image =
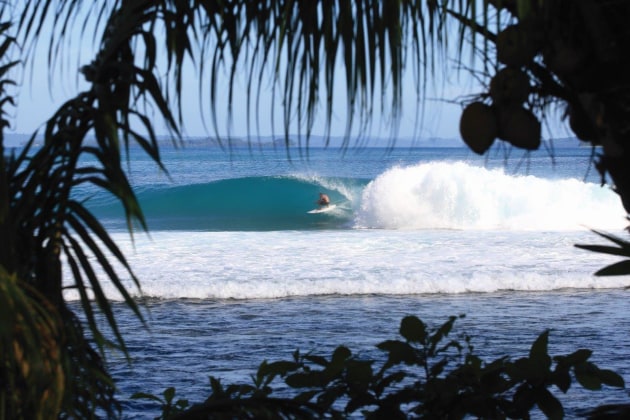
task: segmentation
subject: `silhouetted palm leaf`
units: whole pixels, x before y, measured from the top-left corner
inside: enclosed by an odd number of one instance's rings
[[[600,245],[594,245],[576,244],[575,247],[595,252],[630,258],[630,246],[630,242],[611,234],[595,230],[591,231],[608,240],[618,246]],[[607,266],[597,271],[595,275],[601,276],[622,275],[626,275],[630,274],[630,259],[628,259]]]
[[[63,353],[59,339],[62,328],[61,318],[54,308],[47,303],[46,299],[33,289],[22,282],[14,275],[9,275],[0,265],[0,343],[0,375],[3,385],[0,389],[0,400],[2,404],[0,415],[4,418],[44,418],[60,409],[65,390],[64,384]]]
[[[235,108],[244,106],[234,101],[239,75],[243,74],[248,88],[245,113],[249,130],[251,112],[258,115],[267,83],[273,89],[270,103],[273,114],[279,105],[287,147],[292,128],[298,127],[299,153],[307,152],[319,105],[325,103],[326,134],[333,118],[333,103],[339,99],[338,85],[343,82],[347,104],[345,149],[353,132],[363,133],[369,129],[374,111],[389,117],[395,127],[400,120],[405,66],[413,62],[416,96],[420,100],[442,52],[449,48],[446,18],[450,16],[457,24],[458,59],[462,59],[464,41],[471,40],[471,63],[479,53],[487,76],[496,61],[493,28],[500,29],[503,22],[524,17],[539,3],[526,0],[501,1],[365,0],[286,0],[264,1],[236,0],[125,0],[120,1],[42,0],[0,4],[0,17],[10,6],[17,21],[16,34],[9,34],[11,22],[0,22],[0,107],[14,103],[6,88],[13,84],[9,73],[17,61],[11,47],[17,39],[27,59],[36,53],[37,42],[46,42],[49,67],[62,59],[72,39],[72,27],[81,26],[82,35],[92,27],[99,52],[81,71],[89,85],[86,90],[63,104],[44,126],[44,146],[34,147],[34,136],[19,156],[6,157],[0,136],[0,264],[9,276],[45,297],[63,320],[67,354],[63,411],[70,417],[88,417],[97,406],[114,415],[113,384],[102,365],[102,352],[108,333],[101,330],[96,316],[103,314],[116,346],[126,348],[103,284],[109,280],[138,317],[140,312],[120,276],[129,276],[137,288],[139,284],[124,256],[103,227],[73,195],[74,188],[85,185],[111,193],[122,204],[131,234],[135,223],[146,230],[145,218],[122,164],[132,144],[138,145],[163,169],[154,128],[155,117],[161,118],[177,141],[187,104],[182,103],[182,81],[188,65],[196,65],[200,73],[200,101],[209,100],[209,120],[219,136],[218,108],[228,110],[228,135]],[[568,99],[567,89],[538,62],[532,62],[527,71],[553,98]],[[101,353],[93,350],[76,315],[67,308],[63,294],[64,279],[77,291],[87,326]],[[625,255],[625,242],[609,238],[620,248],[582,246],[593,251]],[[628,268],[625,261],[603,270],[603,274],[624,272]],[[531,105],[546,110],[554,103],[546,96]],[[72,278],[62,279],[62,254],[70,270]],[[8,127],[7,112],[2,108],[0,127]],[[82,165],[82,157],[93,157],[97,163]],[[85,145],[87,136],[94,134],[96,145]],[[565,2],[544,2],[561,7]],[[229,77],[224,88],[224,73]],[[121,266],[122,275],[113,266]]]

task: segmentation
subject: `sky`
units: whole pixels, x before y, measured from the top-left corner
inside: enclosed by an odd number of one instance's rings
[[[94,51],[92,38],[75,36],[66,48],[68,59],[64,59],[51,68],[47,61],[47,42],[40,43],[32,65],[23,69],[21,74],[23,81],[20,86],[17,106],[14,111],[10,133],[29,134],[41,127],[62,103],[87,87],[78,74],[78,69],[91,60]],[[443,67],[431,82],[425,99],[422,103],[421,125],[419,131],[416,111],[418,107],[414,81],[409,68],[406,72],[403,91],[403,108],[397,134],[399,138],[436,138],[459,139],[459,119],[462,109],[461,105],[452,102],[472,93],[479,93],[483,88],[464,71],[456,73],[452,67]],[[214,132],[206,123],[210,121],[208,107],[200,109],[198,97],[198,74],[191,70],[184,78],[184,102],[185,136],[202,137],[213,136]],[[270,90],[266,91],[259,117],[260,131],[252,121],[252,132],[262,136],[283,135],[282,110],[276,107],[276,117],[272,125],[272,115],[269,111]],[[242,76],[237,82],[237,91],[230,134],[234,136],[245,136],[248,132],[244,109],[246,84]],[[334,89],[338,99],[335,103],[330,133],[334,136],[343,136],[346,125],[346,110],[344,98],[345,87],[341,83]],[[389,137],[391,125],[376,111],[370,135],[376,137]],[[223,134],[227,134],[227,113],[225,107],[218,106],[218,120]],[[314,130],[315,135],[324,135],[324,104],[322,104]],[[567,131],[558,125],[545,135],[567,137]],[[166,130],[160,122],[156,122],[157,133],[165,134]],[[338,79],[343,79],[343,72],[338,70]],[[205,124],[202,112],[206,115]]]
[[[45,54],[36,55],[33,69],[24,69],[24,80],[20,88],[11,131],[15,133],[30,134],[44,123],[64,101],[72,97],[88,86],[76,76],[80,64],[67,64],[63,70],[53,69],[52,77],[49,77],[49,69]],[[459,138],[459,117],[462,106],[446,102],[457,98],[467,89],[471,88],[470,84],[455,81],[444,88],[435,88],[435,92],[429,92],[424,103],[423,123],[420,132],[416,128],[416,110],[418,105],[413,81],[409,74],[405,85],[402,115],[399,127],[399,137],[422,137]],[[199,108],[197,76],[191,72],[191,76],[185,79],[184,93],[186,134],[193,137],[212,135],[213,131],[205,125]],[[232,135],[243,136],[247,134],[246,121],[240,105],[245,103],[245,83],[242,79],[238,85],[233,116]],[[339,99],[336,103],[332,123],[331,131],[333,135],[343,136],[346,124],[345,100],[341,100],[346,87],[340,85],[336,90]],[[271,116],[268,106],[262,106],[260,135],[266,136],[272,135]],[[387,122],[379,120],[380,113],[376,111],[372,131],[385,137],[389,134]],[[320,104],[319,120],[315,125],[315,134],[324,134],[324,104]],[[227,118],[226,110],[219,107],[219,121],[225,122]],[[280,118],[277,116],[274,128],[277,132],[283,128]],[[82,64],[88,63],[89,54],[83,53],[84,59]],[[264,100],[270,100],[270,90],[264,96]],[[276,114],[281,115],[282,111],[276,107]]]

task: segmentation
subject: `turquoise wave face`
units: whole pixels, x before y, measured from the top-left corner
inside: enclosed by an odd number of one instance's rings
[[[176,186],[147,185],[139,188],[138,196],[150,230],[225,231],[245,230],[252,231],[328,229],[440,229],[475,230],[484,229],[519,230],[581,230],[585,226],[615,229],[626,220],[613,191],[576,179],[549,179],[506,174],[502,169],[490,169],[461,162],[431,162],[404,166],[394,166],[370,180],[349,177],[291,176],[251,176]],[[110,228],[125,228],[122,209],[112,198],[96,194],[88,203],[93,212]],[[336,208],[329,213],[307,214],[314,207],[320,191],[328,194]],[[610,221],[610,225],[602,226],[602,220]],[[90,197],[85,190],[83,197]]]
[[[259,230],[324,229],[347,228],[353,216],[351,201],[346,188],[338,188],[347,184],[340,180],[333,182],[329,180],[301,179],[293,177],[246,177],[248,178],[228,179],[209,183],[157,188],[153,187],[139,192],[138,197],[146,218],[149,230]],[[124,227],[122,208],[118,204],[106,199],[95,199],[88,203],[89,208],[110,227],[117,228]],[[319,192],[325,192],[337,206],[333,211],[320,214],[308,214],[307,211],[317,207]]]

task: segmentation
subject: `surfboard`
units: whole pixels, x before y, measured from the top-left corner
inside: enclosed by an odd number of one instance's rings
[[[336,208],[336,205],[334,204],[330,204],[330,205],[315,209],[308,211],[307,213],[311,214],[322,213],[328,212]]]

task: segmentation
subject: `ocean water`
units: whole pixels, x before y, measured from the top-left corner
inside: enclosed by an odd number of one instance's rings
[[[130,350],[131,364],[117,354],[110,355],[109,366],[117,382],[126,418],[152,418],[159,414],[157,405],[128,398],[136,391],[160,393],[169,386],[177,387],[178,396],[199,403],[209,394],[209,375],[221,378],[224,383],[247,382],[262,360],[288,360],[294,350],[329,352],[338,345],[347,345],[356,353],[378,357],[377,342],[397,337],[399,322],[405,315],[416,315],[432,326],[442,324],[450,315],[467,314],[455,328],[472,336],[476,351],[487,361],[505,355],[524,356],[537,335],[550,328],[550,354],[564,354],[583,347],[594,350],[593,360],[602,367],[614,369],[629,382],[630,327],[629,277],[599,278],[592,273],[617,259],[574,248],[575,243],[604,243],[590,228],[623,236],[627,221],[617,196],[607,187],[601,187],[597,172],[589,166],[591,149],[559,146],[552,152],[524,153],[499,149],[482,158],[461,147],[375,148],[337,149],[311,148],[307,154],[271,147],[225,150],[193,143],[177,149],[167,145],[162,150],[167,176],[139,151],[131,150],[128,172],[144,209],[150,231],[128,234],[118,205],[107,195],[83,191],[92,210],[102,219],[127,256],[142,285],[139,291],[126,281],[135,295],[143,298],[147,330],[120,304],[114,305]],[[573,417],[586,396],[591,405],[629,400],[625,389],[595,393],[573,390],[562,400]],[[309,214],[320,191],[328,194],[337,206],[331,213]],[[105,291],[114,302],[121,299],[108,284]],[[68,290],[66,298],[74,302],[78,297]]]

